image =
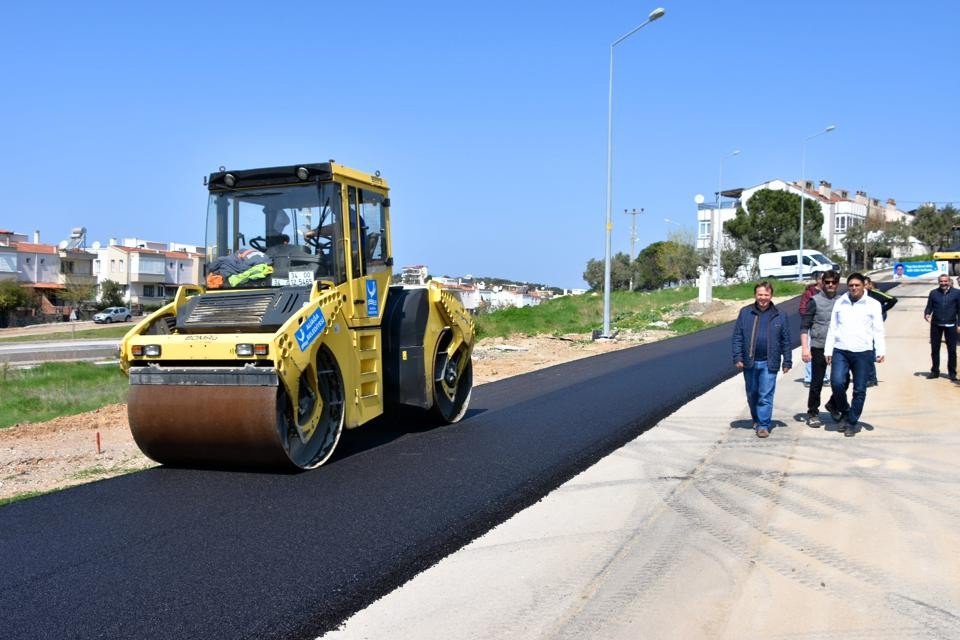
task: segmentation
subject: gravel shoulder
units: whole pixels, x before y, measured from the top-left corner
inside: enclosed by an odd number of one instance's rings
[[[157,464],[140,453],[128,429],[126,404],[113,404],[91,412],[61,417],[47,422],[22,424],[0,430],[0,500],[37,492],[47,492],[148,468]],[[622,333],[610,341],[592,341],[589,335],[541,336],[517,336],[479,340],[474,351],[474,381],[478,385],[562,363],[671,337],[673,332],[666,330],[650,330],[637,333]],[[690,302],[679,314],[697,317],[706,322],[719,323],[733,320],[745,301],[715,301],[708,306]],[[63,330],[62,324],[26,328],[0,330],[0,336],[14,335],[18,331],[27,331],[29,335]]]

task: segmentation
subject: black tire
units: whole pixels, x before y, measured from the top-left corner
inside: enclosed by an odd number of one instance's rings
[[[112,317],[107,317],[105,321],[107,323],[111,323],[111,325],[113,321]]]
[[[306,442],[302,441],[292,419],[292,413],[289,397],[284,386],[280,384],[277,397],[277,427],[284,449],[292,464],[302,469],[312,469],[320,466],[328,460],[336,447],[343,430],[345,415],[345,392],[340,372],[335,359],[328,349],[321,347],[317,355],[317,391],[309,390],[305,394],[315,394],[320,397],[313,402],[321,402],[321,414],[318,425]]]
[[[131,320],[131,316],[127,315],[124,320],[126,322],[132,321]]]
[[[448,331],[438,341],[434,361],[433,381],[434,401],[432,412],[435,418],[445,424],[455,423],[462,419],[468,408],[472,390],[472,361],[465,346],[461,347],[448,357],[447,350],[452,336]],[[461,360],[468,357],[466,363]]]

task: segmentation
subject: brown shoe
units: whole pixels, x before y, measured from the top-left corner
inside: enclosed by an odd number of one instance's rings
[[[769,430],[765,428],[758,428],[756,432],[757,433],[757,437],[762,438],[767,438],[769,435]]]

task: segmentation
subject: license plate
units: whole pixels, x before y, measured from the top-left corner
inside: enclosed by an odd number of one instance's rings
[[[291,286],[310,286],[314,281],[314,275],[312,270],[305,270],[303,271],[290,271],[288,274],[288,284]]]

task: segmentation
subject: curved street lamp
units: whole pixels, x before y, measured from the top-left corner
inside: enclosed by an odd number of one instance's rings
[[[718,281],[721,274],[721,267],[720,254],[722,247],[722,230],[720,210],[721,204],[721,197],[723,178],[723,165],[724,161],[741,153],[740,149],[737,149],[722,157],[720,162],[718,188],[716,202],[716,223],[714,235],[715,241],[714,249],[717,274]]]
[[[801,182],[800,186],[801,190],[800,217],[799,242],[798,263],[798,270],[797,277],[798,281],[803,280],[803,260],[804,238],[804,226],[805,222],[804,215],[804,207],[806,187],[805,174],[805,155],[806,143],[812,139],[830,132],[837,128],[832,124],[821,131],[804,139],[802,145],[801,168]]]
[[[612,125],[613,103],[614,55],[614,47],[650,23],[659,19],[665,15],[665,9],[656,7],[648,16],[647,20],[613,42],[610,46],[608,110],[607,163],[607,188],[605,242],[604,287],[603,329],[600,338],[612,338],[610,331],[611,260],[612,208]]]

